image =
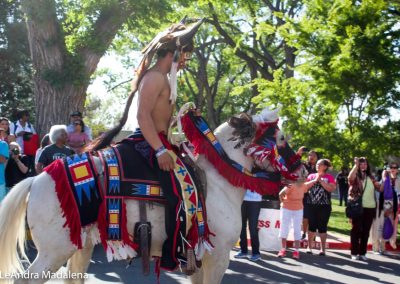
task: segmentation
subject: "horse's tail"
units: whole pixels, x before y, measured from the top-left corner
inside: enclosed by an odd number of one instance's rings
[[[2,256],[0,259],[0,272],[3,273],[17,273],[15,272],[23,273],[24,269],[18,253],[19,250],[22,259],[28,260],[25,250],[25,246],[24,246],[26,237],[25,230],[25,220],[27,205],[27,200],[34,177],[30,177],[25,179],[13,187],[9,194],[6,197],[0,204],[0,251]]]

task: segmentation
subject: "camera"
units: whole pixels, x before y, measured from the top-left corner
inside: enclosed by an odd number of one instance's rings
[[[309,148],[305,147],[303,149],[304,153],[307,152],[311,151],[310,150]]]
[[[14,148],[10,151],[15,155],[19,155],[20,153],[18,148]]]

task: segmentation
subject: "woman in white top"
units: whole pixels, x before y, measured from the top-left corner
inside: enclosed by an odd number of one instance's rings
[[[247,258],[251,261],[255,262],[261,259],[259,248],[258,225],[258,218],[260,213],[262,197],[260,194],[247,190],[241,207],[242,219],[242,228],[240,238],[240,243],[241,251],[237,253],[234,257],[237,258]],[[247,240],[247,221],[249,224],[249,228],[251,241],[252,251],[252,256],[248,255]]]

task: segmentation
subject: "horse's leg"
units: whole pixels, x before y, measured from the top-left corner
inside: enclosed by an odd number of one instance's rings
[[[70,239],[69,229],[64,227],[66,219],[62,215],[60,204],[55,191],[55,186],[54,182],[50,176],[46,174],[42,174],[36,177],[31,187],[31,191],[27,208],[27,214],[28,224],[31,231],[32,239],[37,249],[38,253],[36,258],[33,263],[29,266],[28,271],[34,275],[38,275],[40,279],[30,279],[29,283],[42,283],[49,274],[57,272],[63,264],[65,264],[76,250]]]
[[[190,276],[191,282],[193,284],[203,284],[203,276],[204,274],[203,267],[201,268],[197,270],[196,269],[196,273]]]
[[[94,247],[89,237],[86,242],[85,247],[81,249],[76,251],[68,261],[67,268],[71,273],[81,273],[81,276],[82,275],[87,272],[88,267],[90,263],[90,260],[92,256]],[[81,279],[67,280],[66,283],[84,283],[84,278],[79,278]]]
[[[26,275],[30,275],[28,279],[18,279],[13,283],[30,283],[34,284],[43,283],[47,281],[52,277],[52,273],[56,273],[62,265],[66,263],[68,259],[74,252],[68,249],[64,250],[58,250],[56,254],[51,250],[46,249],[39,251],[37,257],[34,261],[29,267],[25,273]]]
[[[224,180],[214,171],[208,170],[207,175],[207,187],[208,193],[206,203],[208,224],[211,232],[215,233],[215,237],[210,237],[210,241],[215,246],[211,254],[205,253],[203,260],[203,284],[217,284],[221,283],[224,274],[229,265],[230,252],[239,238],[241,227],[241,205],[245,191],[233,187]]]
[[[230,245],[229,248],[222,248],[220,247],[217,251],[213,251],[211,255],[205,255],[203,262],[203,283],[212,284],[217,284],[221,283],[223,277],[225,272],[229,265],[230,259],[229,260],[230,249]],[[215,244],[216,247],[223,244]],[[228,246],[224,243],[225,247]]]

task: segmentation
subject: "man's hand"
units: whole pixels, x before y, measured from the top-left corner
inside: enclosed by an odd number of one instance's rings
[[[174,161],[170,154],[167,152],[157,158],[160,169],[165,170],[163,171],[168,171],[173,170],[175,166],[175,162]]]

